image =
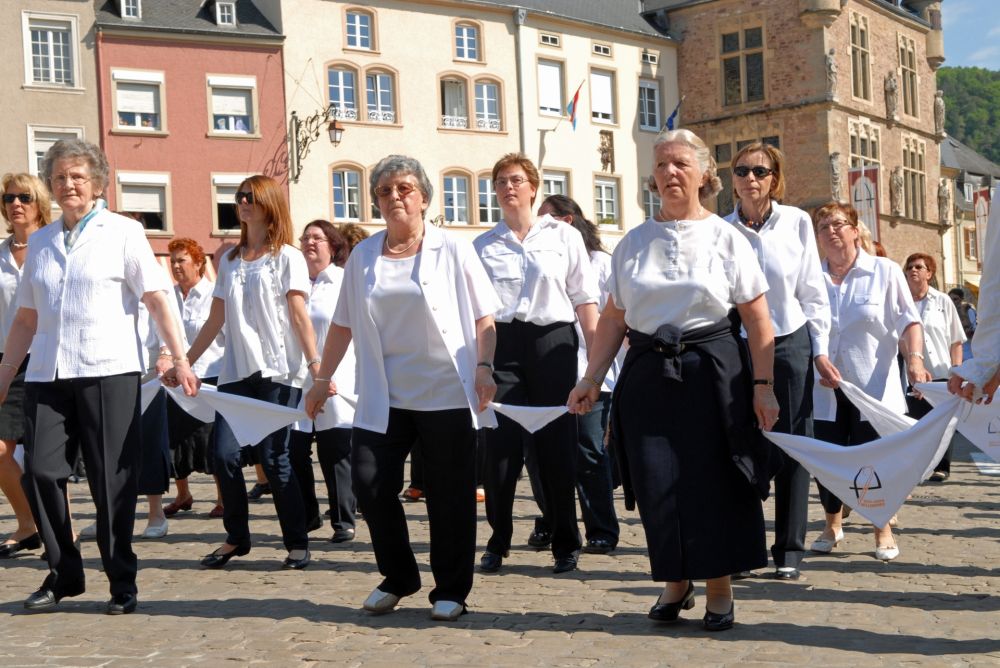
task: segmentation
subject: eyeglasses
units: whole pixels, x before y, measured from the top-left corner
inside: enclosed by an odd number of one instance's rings
[[[929,268],[922,264],[912,264],[907,266],[906,265],[906,270],[909,271],[914,269],[921,270],[927,269]]]
[[[374,190],[377,197],[390,197],[394,190],[399,194],[400,198],[404,198],[417,190],[417,187],[411,184],[404,182],[392,185],[385,185],[377,186]]]
[[[72,184],[74,186],[79,186],[91,181],[90,177],[79,175],[63,174],[61,175],[52,175],[50,178],[50,182],[56,186]]]
[[[3,194],[2,198],[3,204],[11,204],[16,200],[20,201],[21,204],[27,205],[34,201],[33,195],[28,193],[22,193],[18,194]]]
[[[751,173],[758,179],[762,179],[774,173],[773,169],[758,165],[751,168],[752,167],[742,165],[734,168],[733,173],[737,176],[743,178],[747,177]]]
[[[310,242],[314,242],[318,243],[325,242],[329,242],[329,239],[324,235],[321,234],[317,235],[303,235],[299,240],[300,244],[304,245]]]
[[[497,189],[505,188],[508,184],[518,189],[524,183],[528,182],[528,178],[521,176],[513,176],[511,177],[500,177],[495,180],[494,184]]]
[[[817,231],[822,232],[828,231],[838,232],[845,227],[852,226],[852,224],[846,221],[838,221],[840,220],[829,223],[823,223],[817,226]]]
[[[254,205],[254,197],[253,192],[247,191],[248,192],[240,191],[235,192],[235,202],[238,204],[242,202],[245,198],[247,204]]]

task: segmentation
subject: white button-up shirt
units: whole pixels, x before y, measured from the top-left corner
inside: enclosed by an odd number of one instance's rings
[[[839,286],[830,280],[825,260],[823,266],[831,309],[830,360],[845,379],[901,414],[907,412],[897,359],[899,337],[908,326],[921,321],[901,269],[897,264],[885,258],[871,256],[859,248],[857,259]],[[818,374],[814,386],[814,419],[832,421],[836,420],[836,403],[834,391],[820,385]]]
[[[14,239],[12,235],[0,243],[0,353],[4,350],[7,336],[12,325],[17,311],[16,296],[17,289],[22,277],[22,268],[18,266],[11,253],[11,244]]]
[[[172,285],[152,252],[142,227],[137,221],[103,209],[90,220],[68,254],[63,239],[64,226],[61,219],[40,229],[31,236],[21,284],[18,290],[18,306],[37,311],[37,329],[31,345],[27,382],[47,382],[59,378],[97,377],[143,371],[144,353],[137,335],[137,304],[145,293],[157,291],[169,292]]]
[[[418,278],[425,308],[426,323],[413,323],[415,327],[425,326],[440,332],[458,373],[476,428],[496,427],[496,418],[492,408],[477,414],[479,400],[475,391],[475,373],[478,362],[476,320],[498,312],[500,302],[472,246],[464,240],[453,238],[430,224],[426,224],[418,268]],[[332,321],[351,330],[357,358],[358,404],[353,426],[382,433],[387,430],[389,411],[389,393],[378,331],[368,305],[368,299],[375,287],[377,259],[380,255],[386,232],[381,231],[360,243],[353,251],[345,268],[345,279]]]
[[[599,311],[603,311],[608,299],[607,283],[611,273],[611,255],[606,252],[597,250],[589,253],[591,264],[597,277],[601,294],[598,306]],[[626,351],[624,345],[613,360],[608,372],[602,384],[601,392],[612,392],[622,365]],[[578,377],[582,378],[586,371],[588,363],[588,356],[585,338],[578,320],[575,325],[579,342],[578,355]]]
[[[958,343],[964,343],[967,338],[962,327],[956,307],[949,296],[930,287],[924,298],[914,302],[920,316],[924,333],[924,344],[925,366],[934,380],[948,379],[951,362],[951,345]]]
[[[570,225],[546,215],[537,219],[521,242],[503,221],[475,239],[473,243],[500,298],[502,307],[496,317],[497,322],[508,323],[515,319],[543,326],[559,322],[570,323],[576,321],[575,307],[589,303],[598,304],[600,292],[581,234]]]
[[[791,334],[807,323],[812,343],[813,355],[827,355],[829,350],[830,307],[810,216],[800,209],[772,202],[770,216],[758,232],[741,223],[737,210],[725,218],[748,239],[765,274],[769,288],[767,294],[768,308],[776,337]]]
[[[202,327],[209,317],[215,284],[203,276],[188,292],[186,298],[179,286],[175,285],[174,289],[175,301],[179,311],[184,335],[188,345],[195,340]],[[222,357],[224,353],[225,337],[222,330],[192,367],[193,373],[200,378],[216,378],[220,373]]]

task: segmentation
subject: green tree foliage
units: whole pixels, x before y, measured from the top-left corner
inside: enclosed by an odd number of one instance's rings
[[[1000,163],[1000,72],[976,67],[941,67],[937,73],[938,87],[943,91],[946,104],[946,132],[995,163]]]

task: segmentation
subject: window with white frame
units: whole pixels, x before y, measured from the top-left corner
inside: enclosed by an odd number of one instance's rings
[[[227,235],[239,234],[240,230],[240,224],[235,205],[235,196],[239,186],[249,175],[245,174],[223,174],[212,176],[212,183],[214,210],[214,220],[213,233]]]
[[[568,195],[569,191],[568,185],[569,175],[567,172],[559,171],[547,171],[543,171],[542,180],[542,192],[544,197],[557,194],[560,195]]]
[[[918,116],[917,82],[917,61],[915,40],[904,36],[899,36],[899,64],[901,75],[900,88],[902,89],[903,109],[904,113],[914,117]]]
[[[649,182],[644,182],[642,187],[643,205],[646,218],[651,218],[658,214],[661,206],[661,200],[655,188],[651,188]]]
[[[619,212],[620,214],[618,180],[614,178],[599,177],[594,180],[595,206],[595,214],[598,224],[620,227]]]
[[[469,186],[469,180],[466,176],[455,174],[449,174],[444,177],[443,199],[445,224],[469,224],[468,198]]]
[[[334,222],[357,222],[361,221],[362,201],[361,185],[363,181],[361,171],[348,167],[334,167],[332,171],[333,218]]]
[[[538,75],[538,87],[539,113],[547,115],[563,115],[563,71],[562,64],[555,61],[539,60],[537,65]]]
[[[123,18],[130,19],[141,19],[141,4],[140,0],[122,0],[121,10]]]
[[[348,10],[346,13],[346,43],[348,47],[359,49],[369,50],[373,50],[373,15],[367,12],[355,10]]]
[[[478,221],[480,225],[494,225],[501,220],[502,214],[497,200],[493,182],[490,174],[484,174],[478,178]]]
[[[42,164],[46,153],[57,141],[65,139],[83,139],[83,128],[71,128],[28,125],[28,172],[37,176],[42,173]]]
[[[639,127],[643,130],[658,132],[661,125],[660,118],[659,87],[658,82],[651,80],[639,80],[639,97],[638,101],[639,111]]]
[[[30,85],[63,87],[71,88],[76,86],[78,80],[79,54],[77,34],[77,18],[73,16],[27,12],[22,12],[22,25],[24,52],[25,84]]]
[[[482,130],[501,131],[501,124],[499,90],[499,86],[496,82],[479,80],[475,84],[475,98],[476,128]]]
[[[212,75],[207,78],[210,94],[211,124],[211,132],[216,134],[237,135],[246,135],[257,134],[255,110],[256,79],[252,77],[219,76]]]
[[[975,227],[965,227],[963,230],[963,245],[965,257],[970,260],[978,260],[978,248],[977,231]]]
[[[151,131],[162,131],[165,127],[162,111],[164,90],[164,74],[160,72],[148,72],[112,69],[111,76],[114,93],[114,110],[115,128],[120,130]]]
[[[396,119],[393,74],[386,72],[367,72],[365,77],[366,83],[367,109],[367,117],[369,121],[380,123],[395,123]]]
[[[721,35],[721,55],[723,94],[723,102],[725,106],[764,100],[763,32],[761,27],[754,27]]]
[[[607,57],[612,57],[612,48],[610,44],[602,43],[594,43],[592,46],[592,52],[596,55]]]
[[[117,172],[118,196],[118,213],[138,220],[148,232],[166,232],[170,229],[169,224],[168,207],[169,175],[156,173]]]
[[[641,55],[641,63],[653,65],[658,64],[658,54],[651,52],[647,51],[643,51]]]
[[[336,65],[328,68],[328,100],[331,114],[333,118],[348,120],[358,120],[356,87],[357,75],[355,71],[341,65]]]
[[[590,88],[592,119],[597,122],[606,123],[611,123],[615,122],[614,74],[609,71],[595,69],[590,72]]]
[[[912,137],[903,137],[903,144],[904,215],[908,218],[919,220],[924,220],[925,210],[924,206],[926,187],[925,160],[926,149],[924,142]]]
[[[469,23],[459,23],[455,25],[455,57],[459,60],[469,60],[476,61],[480,60],[479,32],[477,26]]]
[[[867,123],[853,122],[849,124],[850,158],[850,167],[857,167],[880,165],[880,132],[878,128]]]
[[[557,48],[561,46],[561,40],[559,35],[548,33],[539,33],[539,43],[546,46],[557,47]]]
[[[970,182],[965,182],[963,185],[963,189],[964,197],[967,202],[973,202],[974,196],[974,184]]]
[[[855,97],[871,101],[870,47],[869,41],[868,18],[852,12],[850,25],[852,67],[852,92]]]
[[[232,27],[236,26],[236,3],[231,1],[217,0],[215,5],[216,17],[216,21],[217,25],[225,27]]]
[[[467,93],[467,81],[458,77],[449,76],[441,79],[440,83],[441,101],[441,126],[447,128],[469,128]]]

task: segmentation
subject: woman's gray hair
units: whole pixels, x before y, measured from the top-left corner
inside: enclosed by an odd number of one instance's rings
[[[699,190],[699,197],[702,201],[719,193],[722,189],[721,180],[718,176],[716,162],[705,142],[694,133],[687,129],[663,130],[655,139],[653,148],[654,153],[659,146],[669,143],[679,143],[692,149],[698,162],[700,170],[708,177]]]
[[[109,184],[109,166],[106,157],[101,149],[96,145],[80,139],[73,138],[59,140],[49,148],[43,159],[42,176],[47,185],[51,183],[52,170],[56,162],[63,159],[84,159],[88,164],[91,181],[99,184],[99,190],[104,190]]]
[[[428,203],[430,203],[433,193],[433,187],[425,171],[419,161],[411,157],[400,155],[389,155],[378,162],[370,174],[370,194],[373,201],[377,200],[375,190],[380,180],[386,175],[401,174],[410,174],[416,177],[418,186]]]

